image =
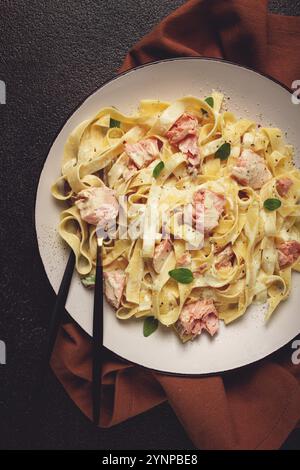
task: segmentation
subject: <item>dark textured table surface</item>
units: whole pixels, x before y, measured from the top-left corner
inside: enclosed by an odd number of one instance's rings
[[[46,336],[46,328],[54,299],[54,294],[45,275],[38,255],[33,224],[33,213],[35,193],[40,171],[48,149],[56,134],[76,105],[116,72],[129,48],[167,14],[184,2],[180,0],[129,0],[120,2],[103,0],[47,0],[2,0],[0,20],[0,80],[5,81],[7,88],[7,104],[0,107],[1,138],[1,248],[1,294],[0,339],[7,343],[7,365],[0,365],[0,448],[105,449],[191,449],[193,446],[169,406],[165,404],[111,429],[98,431],[82,414],[67,396],[50,371],[46,378],[44,404],[39,426],[33,434],[33,440],[28,440],[28,422],[32,387],[40,359],[40,352]],[[272,0],[269,7],[274,12],[292,15],[300,15],[300,0]],[[300,432],[294,430],[284,448],[300,448]]]

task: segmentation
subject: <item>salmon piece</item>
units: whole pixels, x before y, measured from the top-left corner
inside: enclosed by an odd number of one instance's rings
[[[239,158],[238,158],[236,166],[233,167],[231,175],[238,183],[244,186],[249,186],[255,189],[260,189],[268,181],[273,177],[270,171],[267,167],[265,161],[262,157],[251,150],[247,149],[243,150]]]
[[[114,271],[104,272],[104,288],[106,297],[108,302],[115,308],[119,308],[126,281],[126,276],[123,270],[116,270]]]
[[[278,253],[278,260],[280,269],[284,269],[290,266],[296,262],[300,256],[300,244],[299,242],[295,240],[290,240],[292,241],[287,241],[282,243],[277,247]]]
[[[155,158],[159,156],[162,143],[158,139],[150,137],[133,144],[125,143],[125,152],[131,159],[134,163],[137,168],[140,169],[148,166]]]
[[[189,135],[178,144],[179,149],[187,158],[188,163],[193,167],[199,164],[200,162],[198,143],[198,139],[197,135]]]
[[[231,244],[228,244],[222,251],[217,254],[216,259],[215,267],[218,269],[230,267],[232,267],[234,258],[235,256],[234,252],[233,252]]]
[[[278,194],[282,197],[286,196],[290,188],[293,184],[293,182],[290,178],[286,177],[285,177],[278,179],[276,183],[276,187]]]
[[[224,196],[213,191],[206,189],[201,189],[194,193],[193,200],[194,207],[193,208],[193,219],[196,224],[196,229],[200,231],[204,229],[204,235],[209,235],[214,228],[218,225],[220,217],[224,211],[226,200]]]
[[[180,267],[184,267],[190,265],[191,261],[191,256],[189,252],[187,251],[186,251],[179,257],[177,261],[177,265]]]
[[[172,249],[172,245],[169,239],[166,239],[162,241],[155,247],[153,258],[153,266],[156,273],[160,273],[161,270],[166,258],[171,251]]]
[[[119,209],[119,205],[114,191],[106,187],[90,187],[92,188],[85,189],[79,192],[76,198],[75,203],[80,212],[80,215],[83,220],[88,223],[103,228],[110,224],[117,217]]]
[[[219,324],[218,313],[215,307],[214,303],[212,299],[204,299],[185,305],[182,310],[177,323],[178,330],[181,335],[192,335],[193,338],[201,334],[202,330],[206,330],[212,337],[218,330]]]
[[[186,156],[188,161],[191,166],[195,166],[200,163],[199,155],[198,140],[197,132],[198,124],[198,120],[193,116],[185,112],[175,123],[171,128],[166,134],[170,144],[176,147]]]
[[[187,113],[183,113],[177,120],[174,124],[170,129],[170,130],[166,132],[166,136],[170,143],[170,144],[175,146],[189,135],[196,135],[198,123],[198,120],[193,116]]]

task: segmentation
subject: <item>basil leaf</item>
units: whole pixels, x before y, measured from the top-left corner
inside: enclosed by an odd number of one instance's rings
[[[144,337],[147,337],[154,333],[158,327],[158,321],[156,318],[152,317],[146,317],[144,321],[143,329],[143,333]]]
[[[229,157],[231,150],[231,146],[229,143],[225,142],[225,143],[221,145],[218,149],[215,154],[215,157],[220,159],[221,160],[225,160]]]
[[[120,121],[116,120],[112,118],[110,118],[110,128],[120,128]]]
[[[164,162],[160,161],[155,167],[153,170],[153,174],[152,172],[154,178],[157,178],[161,172],[164,168],[165,167]]]
[[[270,211],[273,211],[277,209],[281,206],[281,201],[279,199],[275,198],[269,198],[264,201],[264,208]]]
[[[95,275],[89,275],[91,276],[86,276],[86,277],[81,279],[82,284],[86,287],[93,287],[95,284]]]
[[[189,269],[185,268],[177,268],[177,269],[170,270],[168,274],[174,279],[178,282],[184,284],[188,284],[192,282],[193,282],[194,277],[192,272]]]
[[[204,99],[206,100],[204,100],[212,109],[214,106],[214,101],[213,97],[210,96]]]

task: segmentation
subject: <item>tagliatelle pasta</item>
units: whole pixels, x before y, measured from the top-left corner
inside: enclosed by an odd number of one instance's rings
[[[105,273],[105,290],[108,300],[116,309],[116,315],[121,320],[153,317],[167,327],[173,327],[183,341],[195,338],[204,330],[213,335],[217,331],[219,319],[228,324],[242,316],[253,302],[268,303],[266,318],[270,317],[280,302],[288,297],[292,283],[291,270],[300,271],[300,171],[293,165],[293,148],[285,143],[280,129],[259,127],[253,120],[241,119],[223,109],[223,94],[214,91],[206,100],[188,96],[171,103],[154,100],[141,100],[137,114],[128,116],[113,108],[103,108],[95,117],[80,124],[70,135],[64,149],[61,175],[52,187],[52,196],[67,205],[62,211],[58,229],[61,236],[76,254],[76,269],[87,286],[92,284],[96,261],[96,230],[105,226],[106,237],[103,248],[103,265]]]

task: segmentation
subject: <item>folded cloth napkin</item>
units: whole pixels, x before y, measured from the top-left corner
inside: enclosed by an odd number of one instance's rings
[[[198,378],[185,378],[160,374],[120,361],[107,351],[102,375],[103,393],[101,416],[101,426],[109,427],[145,411],[167,400],[178,417],[195,446],[202,449],[277,449],[300,420],[300,365],[293,365],[291,359],[293,349],[289,346],[260,362],[242,369],[217,376]],[[191,0],[162,21],[153,31],[134,46],[127,56],[121,70],[155,60],[180,56],[209,56],[220,57],[237,62],[267,73],[280,80],[290,87],[293,81],[300,78],[300,61],[297,52],[300,45],[300,18],[279,16],[267,13],[267,0]],[[85,414],[90,417],[92,413],[91,394],[91,340],[74,322],[61,326],[51,362],[53,370],[69,395]]]

